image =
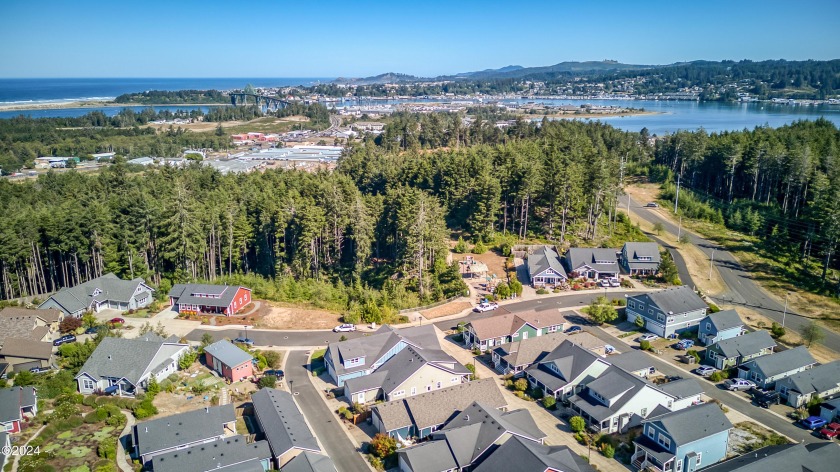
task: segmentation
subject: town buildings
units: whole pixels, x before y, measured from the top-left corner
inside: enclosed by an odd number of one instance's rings
[[[80,317],[86,311],[98,312],[105,308],[124,311],[146,307],[153,301],[153,289],[140,278],[129,280],[122,280],[111,272],[102,276],[77,285],[72,287],[64,287],[59,290],[37,308],[42,309],[56,309],[63,312],[65,316]]]

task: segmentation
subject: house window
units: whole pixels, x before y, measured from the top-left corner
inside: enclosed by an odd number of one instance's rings
[[[411,390],[411,396],[416,395],[417,391],[416,387],[412,387]]]
[[[647,415],[647,408],[642,408],[640,414],[642,417],[646,417]]]
[[[519,335],[518,331],[516,334],[515,332],[512,336],[513,338],[517,338]]]
[[[95,386],[94,382],[88,379],[84,379],[82,380],[83,386],[83,388],[87,390],[92,390],[96,387]]]
[[[399,397],[404,395],[405,393],[404,389],[399,391],[395,392],[392,395],[392,397]]]
[[[653,314],[653,310],[654,309],[650,308],[649,307],[648,312],[651,316]]]
[[[700,466],[702,457],[702,452],[697,452],[697,458],[695,466]]]
[[[707,331],[711,331],[712,327],[711,329],[711,323],[707,322],[706,325],[706,329]]]
[[[426,389],[427,392],[432,390],[432,385],[428,385],[427,384]]]
[[[458,377],[452,377],[451,380],[452,383],[457,383],[459,379]]]
[[[635,309],[635,302],[633,301],[629,301],[628,305],[630,306],[628,307]]]
[[[681,472],[682,470],[682,460],[678,460],[676,463],[676,472]]]
[[[648,427],[647,432],[647,436],[652,439],[654,439],[655,435],[654,429],[652,427]]]
[[[639,302],[638,306],[639,310],[643,311],[645,308],[645,307],[644,303],[640,302]]]
[[[666,449],[670,449],[670,439],[660,433],[658,437],[658,443]]]

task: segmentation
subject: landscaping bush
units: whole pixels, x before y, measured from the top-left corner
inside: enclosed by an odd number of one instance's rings
[[[540,288],[536,290],[536,294],[540,295],[544,295],[550,293],[544,288]]]
[[[349,410],[345,410],[343,415],[345,420],[350,421],[352,421],[354,416],[353,412]]]
[[[586,424],[585,420],[580,416],[574,416],[570,418],[569,423],[570,427],[573,432],[579,433],[585,430]]]
[[[88,395],[83,399],[82,404],[89,407],[96,407],[97,403],[97,397],[94,395]]]
[[[691,349],[687,351],[687,355],[694,357],[695,361],[695,363],[699,364],[701,360],[701,358],[699,354],[696,350]]]
[[[517,379],[514,383],[514,387],[516,391],[523,392],[528,389],[528,385],[529,385],[527,380],[523,378],[519,378],[521,379]]]
[[[266,375],[261,378],[258,382],[258,386],[260,389],[265,388],[272,388],[276,385],[277,377],[273,375]]]
[[[475,245],[472,250],[472,253],[477,254],[482,254],[486,252],[487,248],[484,244],[480,237],[478,241]]]
[[[534,387],[528,392],[529,396],[535,400],[539,400],[543,398],[544,394],[543,390],[537,387]]]
[[[709,376],[709,380],[712,382],[719,382],[728,378],[729,376],[727,371],[715,371]]]
[[[144,419],[152,416],[158,413],[157,409],[152,403],[151,399],[147,399],[137,404],[133,411],[134,414],[137,419]]]
[[[116,445],[114,439],[101,441],[97,448],[97,452],[98,456],[103,458],[111,460],[116,459]]]
[[[644,351],[648,351],[651,350],[651,345],[650,341],[644,340],[643,339],[640,343],[640,349]]]
[[[709,305],[709,309],[710,313],[716,313],[722,310],[720,310],[720,309],[716,304],[712,303],[710,304]]]
[[[378,432],[372,439],[370,443],[370,448],[373,455],[383,459],[389,456],[395,452],[397,448],[397,444],[395,439],[387,435]]]
[[[464,237],[459,237],[458,241],[454,247],[453,252],[454,252],[458,254],[463,254],[467,252],[468,251],[468,247],[466,243],[463,238]]]
[[[546,409],[553,410],[556,406],[556,399],[552,396],[546,396],[542,399],[542,403],[543,405]]]
[[[611,459],[614,457],[615,453],[615,449],[611,444],[605,443],[603,444],[602,444],[600,449],[602,453],[606,458]]]
[[[369,455],[368,460],[370,464],[375,470],[380,471],[384,470],[384,465],[382,460],[377,457],[373,455]]]
[[[773,322],[770,329],[771,333],[774,338],[779,338],[783,337],[786,333],[786,329],[777,323]]]
[[[586,445],[588,444],[589,440],[588,436],[581,432],[578,432],[574,434],[574,436],[575,440],[581,444]]]

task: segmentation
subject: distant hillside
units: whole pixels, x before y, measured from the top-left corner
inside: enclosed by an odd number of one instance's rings
[[[408,82],[416,82],[424,79],[412,75],[390,72],[370,77],[360,78],[347,78],[339,77],[332,82],[335,84],[362,85],[391,83]]]
[[[485,79],[516,79],[572,73],[577,74],[591,72],[613,72],[650,69],[657,66],[625,64],[614,61],[588,61],[582,62],[568,61],[549,66],[533,67],[510,66],[500,69],[475,72],[465,76],[460,74],[448,78]]]

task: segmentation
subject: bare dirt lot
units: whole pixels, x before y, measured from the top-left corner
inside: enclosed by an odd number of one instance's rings
[[[769,329],[773,321],[755,311],[745,307],[724,305],[721,308],[727,309],[736,309],[740,313],[743,320],[751,327],[755,329]],[[837,354],[821,345],[816,343],[809,346],[809,351],[816,360],[822,363],[825,363],[837,360]],[[776,341],[782,343],[790,347],[794,347],[805,344],[804,341],[799,334],[792,330],[787,330],[785,334],[781,339]]]
[[[340,314],[325,310],[287,306],[273,302],[262,302],[262,306],[252,316],[258,317],[254,327],[270,329],[331,329],[341,323]]]
[[[471,302],[463,301],[454,301],[449,303],[419,312],[427,319],[433,319],[451,315],[457,314],[472,306]]]

